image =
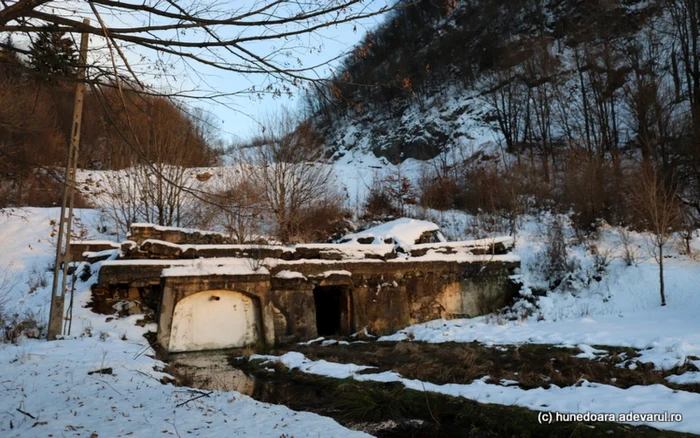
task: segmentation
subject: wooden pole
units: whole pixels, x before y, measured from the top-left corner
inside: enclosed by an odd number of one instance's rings
[[[89,34],[82,34],[81,38],[76,90],[71,131],[71,141],[69,145],[63,189],[63,193],[56,253],[56,258],[52,290],[51,304],[47,340],[55,340],[58,336],[63,334],[65,296],[68,273],[68,266],[70,262],[70,238],[72,230],[72,224],[74,201],[74,189],[76,185],[76,178],[81,126],[85,86],[87,54]],[[84,19],[83,24],[90,24],[89,19]]]

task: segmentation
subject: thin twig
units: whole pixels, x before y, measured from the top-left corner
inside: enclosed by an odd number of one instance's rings
[[[17,408],[16,410],[21,413],[25,415],[26,416],[30,417],[32,419],[36,420],[36,417],[29,413],[22,410],[23,409]]]
[[[199,393],[199,395],[178,404],[176,407],[180,407],[192,401],[205,397],[210,397],[208,396],[214,392],[212,391],[211,391],[207,393],[200,391],[195,391],[193,390],[189,392],[192,392]]]
[[[434,422],[435,422],[439,427],[440,423],[434,415],[430,406],[429,400],[427,395],[427,391],[426,391],[424,382],[421,381],[421,385],[422,385],[427,407],[430,415]]]

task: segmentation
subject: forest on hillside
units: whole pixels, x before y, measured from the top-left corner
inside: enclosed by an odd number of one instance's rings
[[[308,230],[312,218],[324,216],[319,229],[329,230],[349,216],[348,206],[363,222],[429,211],[455,210],[485,216],[495,231],[515,234],[518,216],[538,209],[570,214],[578,230],[591,231],[604,222],[641,229],[682,231],[689,237],[700,219],[700,6],[693,0],[520,0],[406,1],[365,37],[329,80],[311,82],[303,113],[264,122],[261,136],[237,147],[242,152],[234,157],[240,176],[209,193],[194,190],[182,169],[217,164],[216,137],[205,114],[166,97],[117,86],[103,77],[91,82],[86,95],[79,167],[83,169],[145,169],[139,184],[112,183],[111,199],[133,198],[133,203],[117,207],[120,226],[142,220],[171,225],[209,226],[216,217],[248,236],[252,222],[264,215],[276,223],[281,241],[328,238]],[[76,65],[75,47],[63,33],[39,32],[24,55],[3,43],[0,58],[0,206],[56,205],[60,176],[55,169],[64,163],[72,110]],[[347,205],[330,171],[311,173],[310,181],[324,181],[321,190],[308,184],[302,196],[289,191],[304,163],[338,159],[342,143],[353,132],[359,143],[374,145],[371,152],[397,165],[377,173],[359,210]],[[405,174],[400,164],[409,157],[423,160],[421,175]],[[488,126],[493,139],[477,145],[472,126]],[[148,183],[159,196],[144,201],[139,194]],[[183,210],[183,194],[192,195],[196,201]],[[259,166],[279,173],[253,172]]]
[[[45,31],[35,36],[25,57],[18,55],[18,50],[10,48],[11,40],[0,51],[0,164],[0,207],[27,205],[52,206],[60,202],[60,186],[72,122],[78,56],[72,40],[65,34]],[[185,106],[167,97],[138,92],[126,85],[120,89],[111,78],[102,78],[91,83],[85,94],[78,167],[84,169],[121,169],[137,165],[145,161],[162,165],[171,164],[189,167],[213,164],[217,158],[214,150],[216,135],[205,113]]]
[[[305,104],[317,128],[325,134],[331,149],[349,131],[365,132],[373,151],[397,164],[407,158],[433,159],[413,189],[410,202],[441,210],[457,208],[473,213],[488,212],[510,219],[532,207],[571,212],[580,229],[595,228],[598,221],[649,228],[649,203],[665,204],[654,209],[672,208],[674,227],[694,229],[700,216],[700,4],[693,0],[600,0],[582,1],[512,0],[412,1],[395,11],[348,56],[331,83],[310,92]],[[476,152],[464,147],[471,134],[454,121],[463,117],[475,118],[495,131],[496,147]],[[379,211],[399,208],[386,192],[393,182],[385,177],[384,187],[373,191]]]

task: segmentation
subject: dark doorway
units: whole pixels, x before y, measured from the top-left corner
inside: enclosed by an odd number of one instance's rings
[[[347,287],[337,286],[319,287],[314,288],[314,297],[316,316],[317,331],[319,336],[348,335],[350,328],[350,311],[349,292]]]

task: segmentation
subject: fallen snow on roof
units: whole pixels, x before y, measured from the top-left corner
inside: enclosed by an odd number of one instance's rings
[[[119,243],[107,240],[72,240],[70,245],[108,245],[117,248],[120,246]]]
[[[460,254],[443,254],[429,253],[423,256],[421,256],[408,258],[388,260],[387,263],[426,262],[445,262],[468,263],[487,263],[491,262],[512,263],[518,263],[522,260],[519,256],[511,254],[497,255],[486,254],[482,255]]]
[[[184,251],[191,248],[196,250],[213,249],[239,249],[243,251],[252,251],[265,249],[272,250],[280,250],[284,252],[294,252],[294,248],[280,245],[270,245],[248,244],[186,244],[188,243],[179,244],[156,239],[147,239],[143,241],[142,245],[148,244],[165,246],[169,247],[182,249]]]
[[[86,256],[95,257],[114,256],[119,255],[120,251],[118,248],[114,248],[116,249],[110,249],[99,251],[84,251],[82,254],[83,257],[88,257]],[[115,257],[111,259],[113,260]]]
[[[257,260],[241,258],[215,258],[211,259],[203,259],[189,260],[180,266],[164,269],[161,274],[162,277],[203,276],[216,275],[269,275],[269,271],[264,267]]]
[[[386,240],[391,239],[399,246],[403,248],[407,248],[415,244],[422,234],[428,232],[438,231],[439,227],[435,223],[421,220],[405,218],[394,220],[357,233],[352,233],[345,236],[340,240],[341,242],[358,243],[358,239],[364,239],[373,238],[373,244],[383,244]],[[445,239],[439,234],[439,240]]]
[[[338,254],[344,259],[364,259],[368,255],[384,256],[393,252],[394,248],[393,244],[385,244],[381,241],[379,244],[371,245],[367,245],[356,243],[334,244],[306,244],[296,245],[296,248],[314,249],[318,249],[321,254]]]
[[[307,279],[302,273],[294,271],[287,270],[283,270],[279,272],[273,277],[283,279],[294,279],[299,278],[305,280]]]
[[[412,249],[425,249],[450,248],[458,249],[459,248],[476,248],[487,247],[498,244],[502,244],[507,248],[514,246],[514,238],[510,236],[504,236],[502,237],[497,237],[474,240],[462,241],[446,242],[419,244],[413,245]]]
[[[177,227],[156,225],[149,223],[132,223],[130,227],[148,228],[152,228],[157,231],[172,231],[185,233],[190,234],[213,235],[219,235],[223,237],[229,237],[225,234],[220,232],[212,231],[190,228]]]
[[[318,278],[325,278],[329,277],[333,275],[348,276],[352,276],[352,273],[346,270],[328,270],[330,271],[325,271],[320,274],[314,275],[311,277]]]
[[[130,259],[126,260],[121,260],[107,261],[102,264],[102,266],[135,265],[161,265],[165,266],[178,265],[183,265],[192,261],[188,260],[169,260],[147,259]]]
[[[375,259],[359,259],[337,260],[311,259],[290,260],[286,260],[274,258],[266,258],[263,264],[269,268],[279,266],[283,266],[306,265],[304,264],[313,265],[329,265],[350,264],[373,263],[387,263],[383,260]]]
[[[298,437],[370,437],[365,433],[349,430],[332,419],[308,412],[295,412],[283,406],[258,402],[236,391],[207,391],[207,396],[195,400],[194,388],[163,384],[158,380],[167,375],[155,370],[164,368],[164,363],[154,359],[155,355],[143,334],[156,329],[156,325],[136,326],[143,315],[115,318],[93,313],[88,304],[93,298],[91,287],[98,278],[94,275],[87,281],[77,280],[72,318],[72,339],[50,341],[26,339],[18,341],[19,345],[0,343],[0,437],[119,437],[191,436],[210,437],[279,437],[284,435]],[[51,238],[52,224],[60,215],[60,208],[26,209],[0,215],[0,277],[15,279],[5,291],[5,309],[11,313],[36,315],[41,324],[45,324],[51,293],[50,283],[28,294],[26,284],[33,270],[45,275],[45,267],[55,260],[55,239]],[[74,209],[75,215],[88,225],[98,223],[99,210]],[[87,373],[108,368],[107,374]],[[96,273],[100,263],[92,265],[92,272]]]

